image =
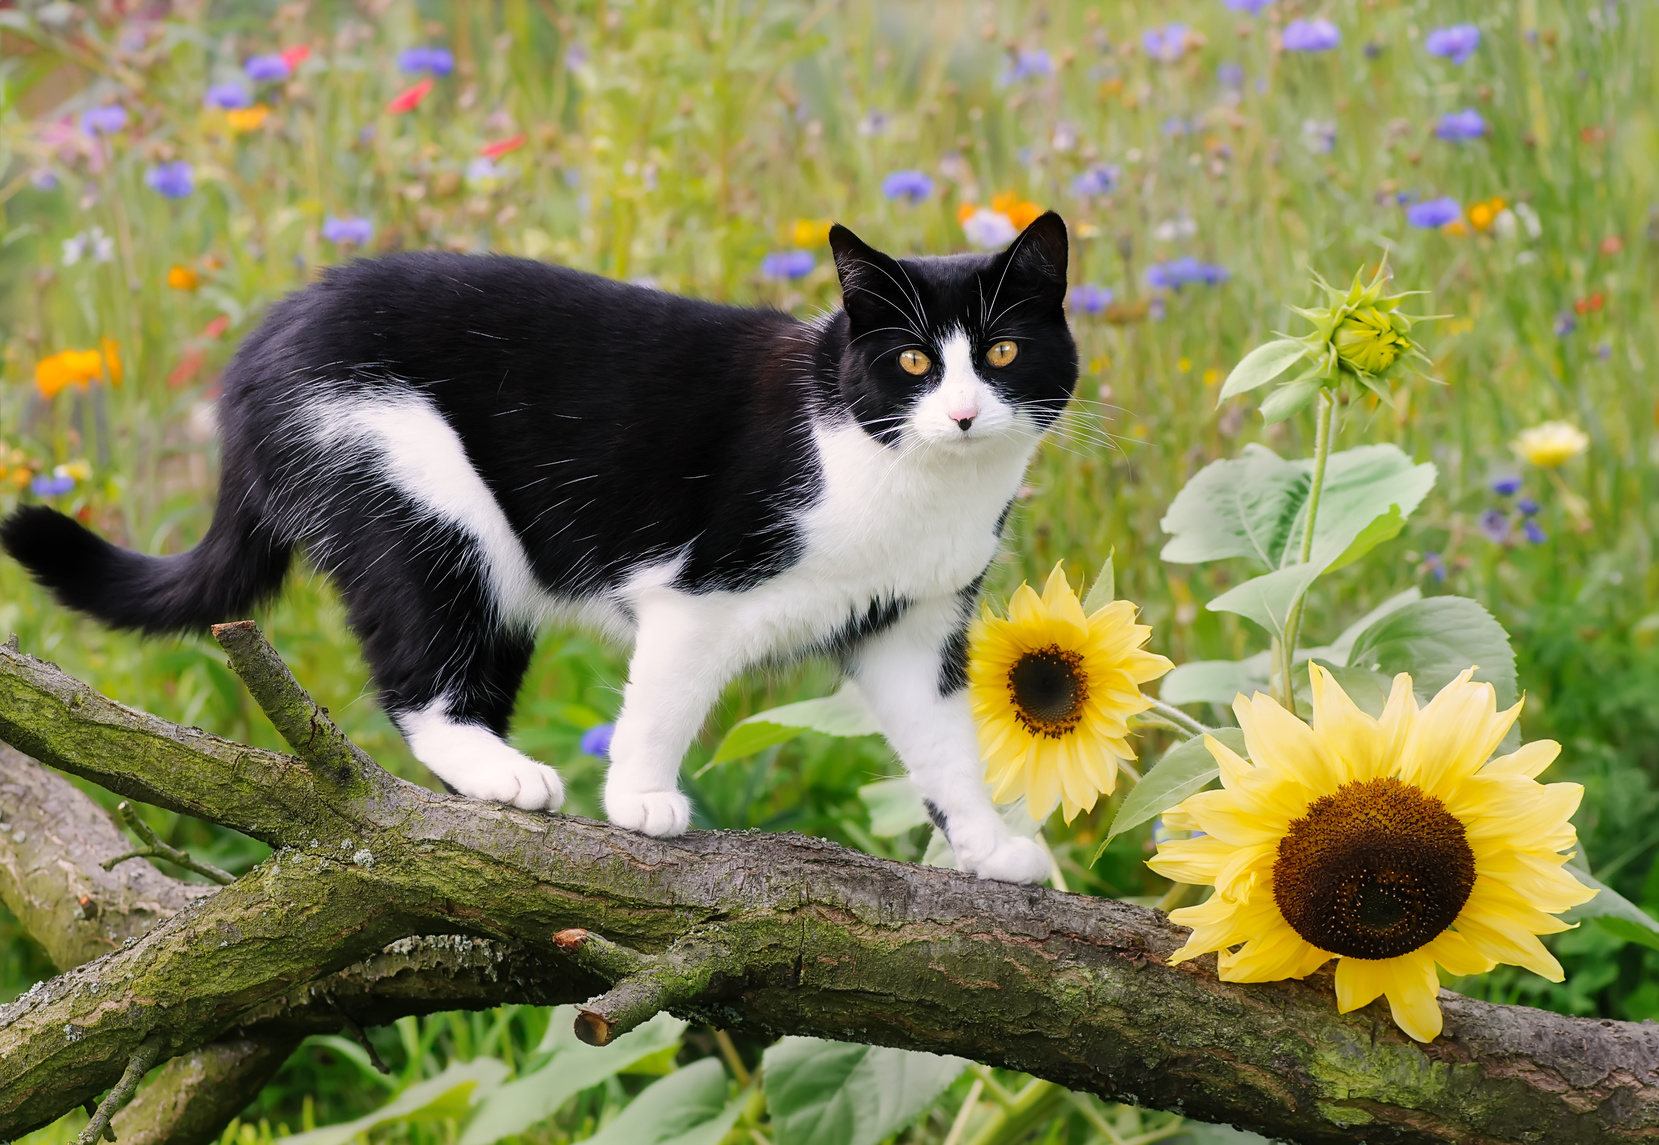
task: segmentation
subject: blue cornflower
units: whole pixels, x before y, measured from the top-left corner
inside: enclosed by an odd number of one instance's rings
[[[1408,223],[1413,226],[1429,229],[1439,228],[1457,220],[1461,217],[1461,208],[1457,200],[1447,197],[1423,201],[1410,205],[1406,213]]]
[[[59,184],[56,174],[48,168],[38,168],[30,173],[30,183],[36,190],[43,191],[55,190]]]
[[[1173,62],[1179,60],[1188,48],[1190,32],[1186,25],[1173,23],[1161,29],[1150,29],[1143,33],[1142,40],[1143,47],[1150,57],[1166,62]]]
[[[328,241],[338,244],[366,245],[373,235],[373,225],[368,219],[360,217],[351,217],[341,218],[328,215],[322,229],[322,235]]]
[[[1216,78],[1223,86],[1234,89],[1242,88],[1244,80],[1244,70],[1242,66],[1236,63],[1221,63],[1216,70]]]
[[[1431,31],[1425,42],[1426,50],[1432,55],[1448,58],[1455,64],[1462,65],[1478,47],[1481,38],[1479,28],[1472,24],[1461,24]]]
[[[1115,164],[1104,164],[1088,168],[1073,179],[1071,186],[1073,192],[1082,197],[1107,194],[1114,190],[1121,179],[1121,168]]]
[[[1509,540],[1511,532],[1511,524],[1507,515],[1499,509],[1489,508],[1480,515],[1479,527],[1489,540],[1496,544],[1504,544]]]
[[[1296,19],[1287,24],[1282,34],[1282,47],[1288,51],[1322,52],[1333,49],[1340,44],[1340,32],[1334,23],[1321,18],[1310,20]]]
[[[564,61],[567,68],[573,71],[581,69],[587,64],[589,57],[587,50],[581,44],[574,44],[566,50]]]
[[[455,64],[453,55],[449,50],[439,47],[416,47],[401,52],[398,57],[398,66],[401,71],[411,74],[422,72],[429,72],[436,76],[446,76],[453,72]]]
[[[73,476],[66,474],[52,476],[41,475],[33,479],[30,485],[31,492],[42,497],[59,495],[70,492],[74,489],[76,482]]]
[[[1522,483],[1521,478],[1515,475],[1505,475],[1494,480],[1491,485],[1492,491],[1501,496],[1510,496],[1519,491]]]
[[[896,200],[902,198],[915,202],[927,198],[933,191],[934,183],[931,177],[919,170],[901,170],[890,173],[883,181],[881,188],[883,194],[890,200]]]
[[[1540,511],[1541,507],[1537,501],[1530,497],[1522,497],[1517,502],[1516,507],[1524,516],[1529,517],[1536,515]]]
[[[1253,16],[1258,14],[1273,0],[1222,0],[1223,5],[1227,8],[1234,11],[1245,12]]]
[[[765,256],[761,265],[761,272],[764,277],[786,280],[798,279],[810,273],[816,267],[816,259],[810,251],[799,249],[776,251]]]
[[[1147,283],[1154,288],[1180,290],[1183,286],[1196,283],[1207,285],[1215,285],[1227,281],[1230,275],[1226,269],[1216,264],[1203,263],[1189,256],[1184,256],[1165,263],[1154,264],[1147,270]]]
[[[290,65],[279,55],[257,55],[248,58],[243,64],[244,73],[255,83],[279,82],[287,79],[291,73]]]
[[[1168,118],[1162,123],[1161,128],[1164,133],[1172,137],[1179,137],[1188,134],[1191,129],[1187,121],[1179,116],[1173,116]]]
[[[1422,566],[1439,582],[1443,582],[1447,575],[1447,569],[1443,557],[1439,553],[1431,551],[1424,554],[1422,560]]]
[[[615,731],[615,723],[601,723],[587,730],[580,738],[579,749],[584,754],[600,758],[608,758]]]
[[[1054,69],[1050,55],[1045,49],[1023,49],[1014,54],[1014,58],[1005,69],[1000,78],[1004,84],[1051,75]]]
[[[112,104],[89,109],[81,114],[79,124],[82,131],[88,134],[110,134],[121,130],[127,125],[129,117],[127,111],[119,105]]]
[[[173,199],[181,199],[190,195],[194,189],[193,172],[189,163],[182,160],[156,164],[146,172],[144,180],[147,185],[165,197]]]
[[[1478,111],[1472,108],[1466,108],[1460,111],[1449,113],[1442,117],[1434,129],[1434,134],[1441,139],[1456,142],[1461,142],[1483,137],[1487,131],[1487,124]]]
[[[1523,524],[1523,532],[1528,542],[1534,545],[1544,544],[1548,538],[1546,533],[1534,518],[1528,517]]]
[[[1095,315],[1101,314],[1114,301],[1114,295],[1111,289],[1083,283],[1070,289],[1069,299],[1073,308],[1084,313]]]
[[[253,101],[249,92],[240,83],[229,82],[213,85],[207,90],[204,100],[206,106],[229,110],[245,108],[251,105]]]
[[[1554,320],[1553,328],[1555,334],[1559,337],[1565,337],[1573,333],[1577,327],[1577,321],[1572,311],[1563,311],[1558,313]]]

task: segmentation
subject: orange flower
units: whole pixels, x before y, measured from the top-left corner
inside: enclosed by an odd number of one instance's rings
[[[1505,208],[1505,201],[1499,196],[1491,199],[1473,204],[1468,211],[1469,222],[1477,232],[1485,232]]]
[[[270,113],[270,108],[261,102],[249,107],[229,110],[225,113],[226,121],[231,130],[239,134],[256,130],[264,124]]]
[[[798,219],[793,222],[791,234],[794,245],[801,248],[806,248],[823,245],[828,242],[828,237],[833,221],[829,219],[816,220]]]
[[[1003,214],[1011,221],[1017,230],[1023,230],[1043,214],[1043,207],[1033,202],[1022,200],[1015,192],[1007,192],[994,196],[990,208]]]
[[[389,113],[400,114],[415,110],[433,89],[435,81],[429,76],[401,92],[388,103],[386,109]]]
[[[37,388],[43,397],[50,400],[70,384],[84,388],[103,374],[103,360],[98,350],[65,350],[39,361],[35,368],[35,380]]]
[[[113,338],[106,336],[100,340],[100,347],[103,353],[104,363],[112,386],[119,386],[123,379],[123,364],[118,341]]]
[[[484,144],[479,150],[479,154],[492,160],[524,146],[527,141],[527,136],[521,132],[508,138]]]
[[[175,290],[187,292],[196,290],[200,284],[200,278],[194,270],[181,264],[176,264],[169,268],[165,278],[166,285]]]

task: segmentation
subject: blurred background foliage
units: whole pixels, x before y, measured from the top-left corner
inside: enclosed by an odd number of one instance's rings
[[[527,255],[701,296],[815,314],[839,301],[824,234],[833,218],[894,254],[964,250],[990,207],[1017,220],[1030,204],[1061,210],[1074,235],[1071,312],[1085,367],[1076,404],[1033,468],[987,591],[998,599],[1063,559],[1077,582],[1116,547],[1118,593],[1140,603],[1156,649],[1179,661],[1242,656],[1267,642],[1243,620],[1203,609],[1239,570],[1161,564],[1159,519],[1172,496],[1199,467],[1256,439],[1289,456],[1310,451],[1297,422],[1264,429],[1244,400],[1215,410],[1217,385],[1247,347],[1295,323],[1310,267],[1338,281],[1386,256],[1401,287],[1425,289],[1437,379],[1343,409],[1340,445],[1386,439],[1439,466],[1441,483],[1398,540],[1323,584],[1308,606],[1309,642],[1331,637],[1336,620],[1412,585],[1481,599],[1515,635],[1527,736],[1562,740],[1560,774],[1589,788],[1577,823],[1591,868],[1634,901],[1659,910],[1659,611],[1655,279],[1659,218],[1654,6],[1631,1],[1173,0],[1164,3],[665,0],[53,1],[0,4],[0,503],[46,499],[122,543],[159,554],[189,547],[208,525],[214,482],[213,400],[218,371],[272,302],[350,256],[418,246]],[[877,837],[857,789],[898,769],[880,742],[806,736],[747,759],[708,765],[723,730],[751,711],[832,690],[833,666],[813,663],[735,683],[684,769],[700,827],[798,829],[901,860],[921,857],[921,836]],[[107,632],[56,607],[10,562],[0,562],[0,627],[110,695],[178,721],[274,748],[279,741],[206,640],[149,641]],[[625,659],[588,636],[557,631],[543,639],[520,704],[514,741],[565,773],[572,812],[595,814],[602,764],[579,750],[582,733],[614,717]],[[429,784],[375,704],[363,664],[329,585],[303,572],[261,622],[303,683],[390,769]],[[966,1073],[902,1140],[1149,1140],[1213,1132],[1042,1093],[1015,1119],[1019,1079]],[[1588,926],[1551,940],[1569,975],[1559,987],[1510,967],[1459,988],[1571,1013],[1659,1018],[1659,954]],[[340,1040],[304,1046],[228,1139],[254,1140],[362,1114],[388,1097]],[[438,1016],[371,1033],[403,1087],[484,1054],[519,1068],[542,1039],[547,1012]],[[1089,868],[1112,806],[1048,830],[1070,890],[1116,896],[1158,896],[1146,829],[1122,836]],[[640,1079],[619,1073],[522,1139],[579,1140],[630,1104]],[[1559,471],[1525,466],[1508,446],[1520,429],[1553,418],[1579,425],[1591,447]],[[239,872],[264,856],[258,843],[153,810],[164,837]],[[50,969],[9,918],[0,918],[0,997],[13,997]],[[378,1127],[374,1140],[456,1140],[456,1118],[435,1115]],[[1285,27],[1297,19],[1330,21],[1340,41],[1326,50],[1286,50]],[[1480,30],[1467,58],[1430,53],[1431,31],[1466,22]],[[713,1032],[691,1028],[676,1052],[683,1063],[722,1052]],[[734,1093],[764,1047],[725,1045]],[[759,1107],[732,1134],[774,1133]],[[1411,208],[1453,199],[1450,222]]]

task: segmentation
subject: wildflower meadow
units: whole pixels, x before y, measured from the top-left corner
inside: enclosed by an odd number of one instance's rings
[[[1381,1005],[1410,1046],[1435,1044],[1449,995],[1633,1023],[1659,1018],[1659,327],[1654,306],[1659,247],[1659,9],[1636,0],[1205,0],[1070,2],[379,0],[26,0],[0,6],[0,510],[45,503],[130,549],[177,554],[201,539],[215,503],[219,372],[275,302],[349,259],[424,247],[548,260],[666,291],[817,316],[839,305],[832,223],[897,256],[1000,250],[1052,209],[1071,237],[1067,311],[1081,357],[1078,390],[1017,492],[971,642],[967,687],[997,800],[1052,854],[1054,890],[1159,908],[1192,932],[1170,963],[1244,984],[1329,976],[1333,1011]],[[1263,1141],[1252,1133],[950,1056],[733,1030],[663,1012],[600,1050],[577,1041],[571,1010],[526,1004],[425,1014],[298,1039],[236,1118],[198,1141],[928,1145]],[[951,854],[886,743],[826,659],[754,671],[730,687],[682,769],[695,829],[796,831],[899,862],[952,866]],[[121,703],[258,748],[289,750],[213,640],[114,633],[59,606],[11,559],[0,560],[0,635]],[[563,775],[570,814],[600,818],[600,785],[626,671],[626,651],[579,629],[541,636],[510,740]],[[256,619],[295,676],[348,736],[395,775],[437,790],[380,708],[337,596],[308,570]],[[134,803],[124,821],[167,873],[204,886],[274,861],[269,845],[200,819]],[[64,971],[0,899],[0,1002]],[[91,1115],[78,1109],[19,1141],[74,1142]],[[1394,847],[1402,876],[1372,884],[1354,863]],[[112,811],[119,797],[76,781]]]

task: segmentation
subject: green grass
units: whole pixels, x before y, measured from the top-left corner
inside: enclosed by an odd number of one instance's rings
[[[155,553],[187,548],[207,526],[217,456],[203,416],[217,371],[270,303],[347,254],[320,235],[326,215],[370,217],[374,250],[426,246],[525,254],[703,296],[814,313],[839,297],[827,251],[794,283],[762,278],[762,255],[791,245],[797,221],[842,220],[884,250],[921,253],[965,249],[956,208],[1006,191],[1062,211],[1074,235],[1073,281],[1113,289],[1123,321],[1073,314],[1085,369],[1073,414],[1039,457],[989,588],[995,598],[1064,560],[1076,580],[1115,546],[1119,593],[1141,603],[1156,649],[1180,660],[1237,656],[1266,645],[1246,622],[1202,608],[1240,569],[1162,565],[1158,522],[1173,493],[1202,465],[1257,439],[1288,455],[1311,448],[1295,423],[1265,431],[1245,406],[1214,410],[1217,380],[1271,329],[1302,330],[1286,303],[1308,303],[1307,269],[1338,280],[1387,254],[1399,286],[1429,292],[1418,309],[1452,316],[1424,329],[1439,380],[1343,410],[1338,446],[1385,439],[1440,467],[1440,485],[1400,538],[1327,582],[1310,602],[1306,631],[1317,642],[1360,607],[1413,584],[1480,598],[1516,635],[1527,733],[1563,741],[1561,772],[1589,788],[1578,822],[1591,864],[1632,900],[1659,907],[1659,784],[1659,594],[1654,285],[1659,199],[1653,70],[1659,22],[1649,4],[1280,2],[1256,20],[1209,0],[1115,4],[629,3],[447,5],[389,2],[291,7],[227,3],[140,29],[103,24],[6,28],[0,66],[0,502],[25,500],[11,476],[85,459],[93,477],[54,501],[121,542]],[[873,841],[855,788],[897,768],[878,744],[807,737],[750,759],[702,770],[721,732],[744,713],[832,688],[831,666],[810,665],[734,684],[686,769],[701,825],[803,830],[914,859],[919,840]],[[122,701],[257,744],[280,746],[207,640],[146,641],[106,632],[55,607],[9,562],[0,562],[0,628]],[[582,729],[614,715],[625,665],[619,653],[577,633],[545,637],[523,695],[515,740],[566,773],[574,811],[595,812],[599,765],[575,751]],[[358,741],[399,774],[427,783],[378,707],[336,597],[304,574],[260,620],[296,673]],[[1659,1017],[1658,956],[1587,931],[1554,940],[1570,976],[1561,988],[1517,972],[1462,987],[1578,1013]],[[1157,894],[1143,832],[1126,835],[1089,869],[1109,807],[1050,831],[1073,889],[1116,895]],[[237,78],[243,57],[304,42],[315,50],[292,83],[262,89],[274,110],[261,128],[238,136],[201,103],[207,83]],[[1553,417],[1576,422],[1593,443],[1561,476],[1589,508],[1590,529],[1575,531],[1556,488],[1507,449],[1517,430]],[[123,385],[44,401],[33,390],[36,361],[110,337],[122,345]],[[1497,546],[1478,527],[1493,477],[1514,471],[1543,506],[1544,545]],[[305,1092],[324,1124],[354,1110],[310,1049],[298,1056],[258,1108],[297,1127]],[[48,122],[117,97],[134,116],[99,169],[42,133]],[[1504,199],[1513,224],[1461,235],[1409,227],[1397,196]],[[459,64],[414,113],[390,115],[398,49],[431,41],[453,47]],[[169,838],[240,871],[263,856],[247,839],[156,812]],[[1319,13],[1342,28],[1340,48],[1317,55],[1274,51],[1275,22]],[[0,996],[10,997],[48,969],[8,920],[0,921]],[[1185,254],[1228,268],[1225,284],[1152,292],[1147,267]],[[1465,66],[1426,55],[1427,30],[1464,19],[1480,23],[1483,42]],[[150,164],[175,157],[194,164],[196,191],[175,202],[144,186]],[[1177,19],[1201,37],[1176,63],[1148,58],[1140,34]],[[1460,145],[1432,137],[1436,117],[1467,106],[1486,117],[1488,136]],[[880,180],[910,167],[934,176],[935,195],[916,205],[885,200]],[[114,239],[113,259],[63,265],[62,242],[95,226]],[[526,134],[494,180],[466,178],[481,143]],[[1049,51],[1054,74],[1000,83],[1014,47]],[[1122,169],[1112,194],[1081,199],[1070,188],[1080,170],[1107,162]],[[1308,121],[1336,125],[1329,154],[1305,146]],[[174,264],[201,276],[193,293],[165,285]],[[1243,67],[1237,92],[1216,78],[1223,62]],[[30,174],[50,169],[58,188],[37,190]]]

